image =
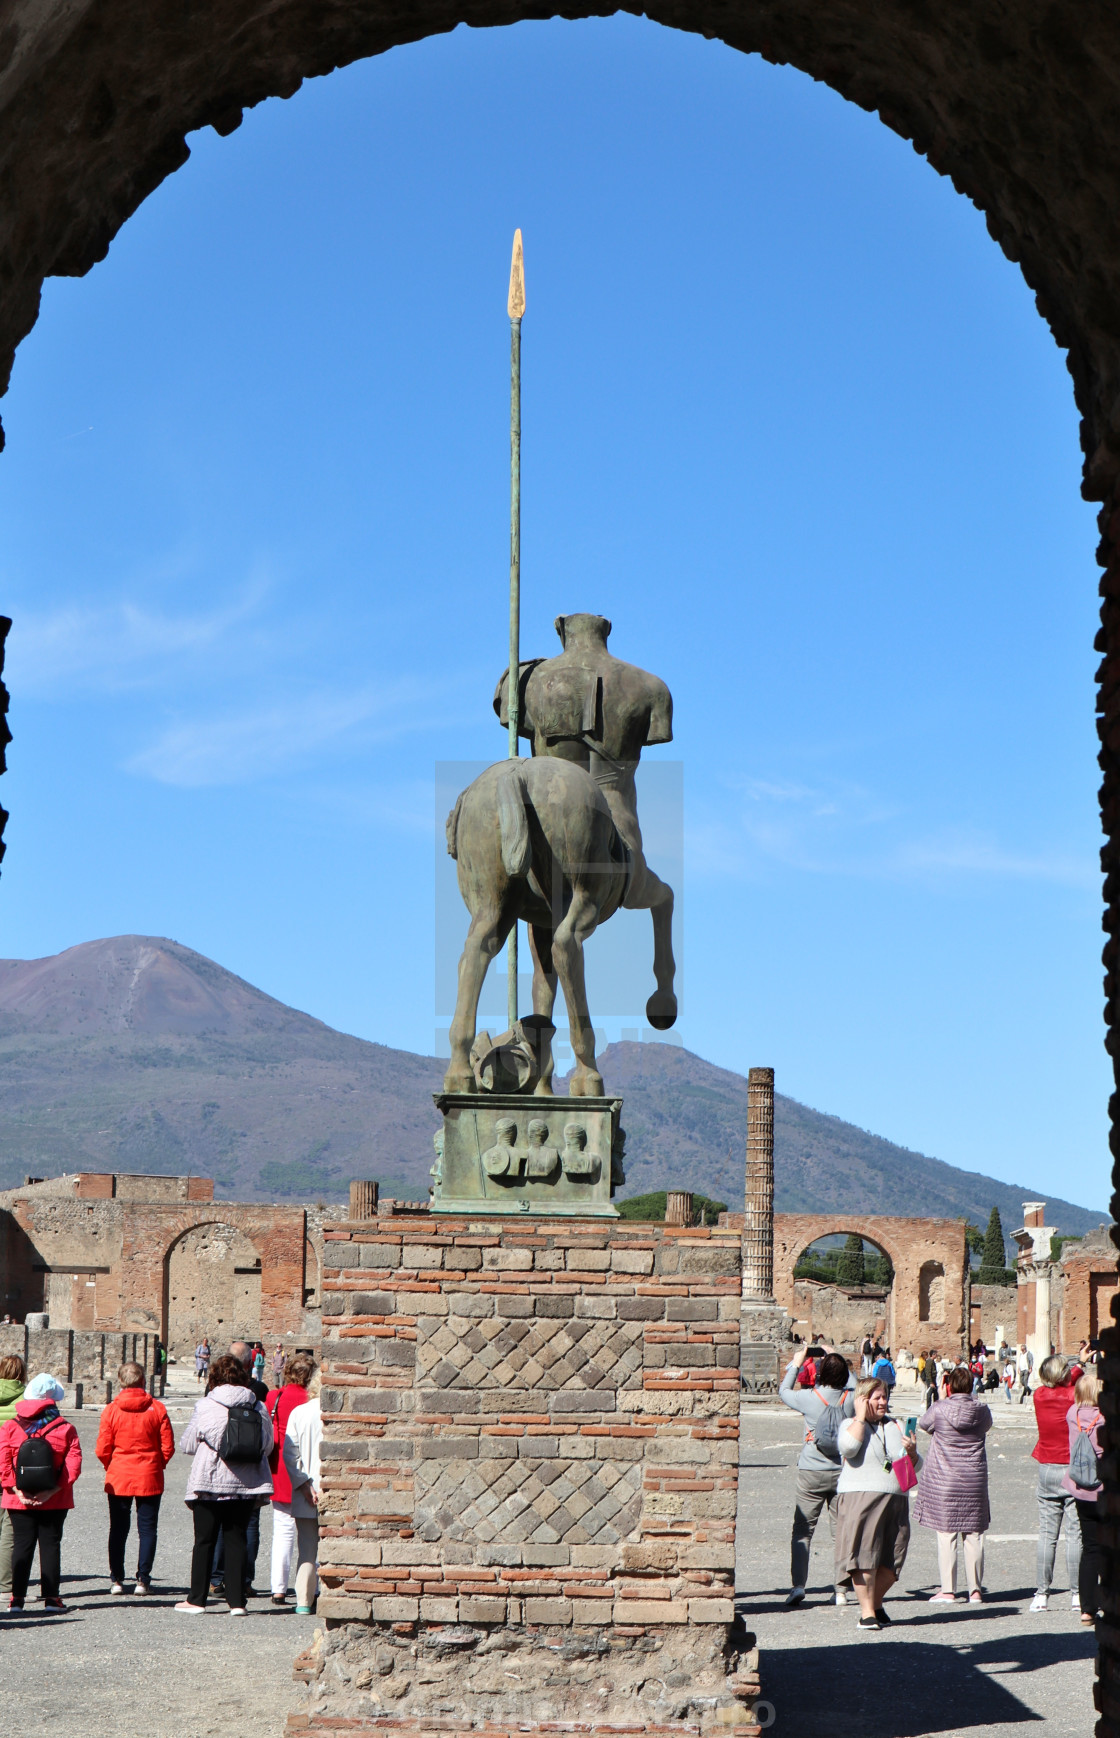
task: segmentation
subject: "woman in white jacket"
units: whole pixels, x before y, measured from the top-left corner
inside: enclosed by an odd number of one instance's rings
[[[297,1564],[295,1582],[297,1614],[310,1615],[317,1592],[318,1508],[320,1493],[320,1449],[322,1429],[319,1393],[320,1375],[317,1369],[308,1386],[311,1397],[308,1402],[293,1409],[288,1419],[282,1452],[292,1489],[291,1514],[297,1533]]]
[[[861,1629],[876,1630],[891,1622],[882,1605],[887,1592],[901,1574],[910,1539],[908,1498],[894,1471],[894,1463],[908,1460],[915,1467],[922,1465],[915,1443],[888,1414],[889,1393],[885,1381],[871,1377],[858,1381],[854,1402],[855,1417],[843,1420],[837,1436],[842,1465],[837,1488],[836,1577],[850,1573],[859,1600]],[[915,1482],[909,1475],[906,1490]]]

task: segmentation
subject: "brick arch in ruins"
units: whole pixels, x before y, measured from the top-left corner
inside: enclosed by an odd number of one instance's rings
[[[646,0],[646,17],[800,69],[878,116],[983,211],[993,239],[1021,269],[1067,360],[1080,413],[1084,496],[1101,504],[1100,755],[1105,846],[1106,1014],[1113,1065],[1120,1067],[1116,967],[1120,922],[1120,593],[1120,216],[1120,9],[1107,0],[925,0]],[[237,127],[247,106],[296,92],[303,79],[457,26],[493,27],[543,15],[537,0],[416,0],[406,9],[379,0],[193,0],[191,5],[154,7],[145,0],[0,0],[0,391],[6,388],[15,349],[37,319],[41,283],[48,275],[82,275],[103,256],[119,227],[164,177],[187,161],[186,133],[208,124],[224,135]],[[1101,1638],[1105,1728],[1120,1731],[1120,1650],[1107,1631]],[[572,19],[617,11],[600,0],[570,0],[555,10]],[[1120,1505],[1116,1457],[1105,1457],[1106,1506]],[[1105,1362],[1106,1409],[1117,1405],[1120,1358]],[[1113,1152],[1120,1155],[1120,1094],[1114,1100]],[[1120,1591],[1105,1596],[1111,1614],[1120,1610]]]
[[[261,1252],[244,1228],[218,1216],[181,1231],[164,1252],[161,1333],[170,1355],[182,1359],[188,1357],[205,1333],[216,1356],[233,1339],[257,1339],[261,1333]]]
[[[826,1235],[856,1233],[890,1256],[895,1278],[887,1304],[887,1333],[891,1349],[958,1351],[967,1336],[969,1256],[963,1221],[819,1213],[774,1215],[774,1292],[777,1302],[795,1316],[794,1267],[807,1247]]]

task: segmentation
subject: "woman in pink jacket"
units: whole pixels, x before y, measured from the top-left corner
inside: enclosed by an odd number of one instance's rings
[[[1069,1441],[1069,1463],[1061,1479],[1062,1488],[1073,1496],[1081,1532],[1082,1549],[1078,1572],[1078,1589],[1082,1625],[1095,1625],[1100,1603],[1101,1579],[1104,1565],[1098,1518],[1098,1499],[1100,1494],[1099,1459],[1102,1451],[1098,1434],[1105,1420],[1098,1406],[1100,1383],[1095,1370],[1087,1370],[1079,1376],[1073,1391],[1073,1402],[1066,1413]],[[1094,1483],[1086,1486],[1074,1478],[1075,1472],[1083,1477],[1088,1475],[1075,1453],[1079,1437],[1085,1439],[1092,1451]]]
[[[12,1419],[0,1427],[0,1483],[2,1507],[10,1513],[14,1539],[10,1611],[22,1611],[37,1545],[39,1550],[41,1593],[45,1610],[52,1614],[66,1611],[60,1596],[61,1540],[67,1512],[74,1507],[73,1487],[83,1468],[78,1432],[57,1410],[65,1389],[50,1375],[39,1375],[29,1383]],[[20,1451],[27,1442],[46,1445],[52,1463],[33,1488],[19,1488],[28,1481],[19,1471]],[[42,1482],[45,1477],[53,1478],[53,1485]]]

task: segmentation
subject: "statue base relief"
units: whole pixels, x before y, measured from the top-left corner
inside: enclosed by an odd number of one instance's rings
[[[431,1204],[432,1213],[618,1219],[611,1197],[615,1186],[624,1180],[621,1161],[625,1136],[620,1124],[621,1098],[583,1098],[488,1092],[435,1094],[435,1103],[443,1118],[443,1130],[435,1136],[436,1151]]]

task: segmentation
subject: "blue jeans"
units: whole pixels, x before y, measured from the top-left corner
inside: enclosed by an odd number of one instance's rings
[[[150,1583],[156,1552],[160,1495],[131,1497],[108,1494],[110,1520],[108,1548],[110,1576],[113,1581],[123,1582],[125,1575],[125,1549],[131,1526],[132,1505],[135,1500],[139,1546],[138,1553],[137,1581],[146,1584]]]
[[[254,1581],[260,1538],[260,1523],[261,1507],[253,1506],[246,1530],[245,1587],[251,1587]],[[211,1569],[211,1585],[222,1586],[224,1582],[225,1555],[224,1550],[224,1531],[219,1531]]]
[[[1066,1556],[1069,1587],[1074,1594],[1078,1589],[1082,1543],[1078,1510],[1073,1496],[1061,1486],[1061,1477],[1069,1471],[1067,1465],[1040,1464],[1038,1470],[1037,1496],[1039,1519],[1039,1531],[1037,1545],[1037,1593],[1048,1593],[1051,1585],[1057,1545],[1064,1518],[1066,1522]]]

